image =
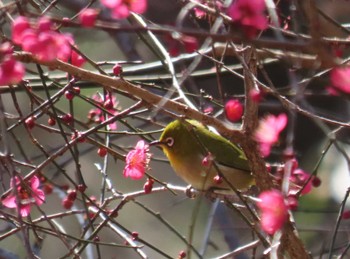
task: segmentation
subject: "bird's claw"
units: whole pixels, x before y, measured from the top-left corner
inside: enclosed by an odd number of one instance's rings
[[[185,192],[186,196],[192,199],[196,197],[197,195],[197,193],[195,189],[190,185],[188,185]]]

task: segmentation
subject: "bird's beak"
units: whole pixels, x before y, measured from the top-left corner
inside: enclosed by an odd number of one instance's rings
[[[156,141],[151,141],[153,142],[149,143],[149,146],[160,146],[164,144],[165,143],[159,140],[154,140]]]

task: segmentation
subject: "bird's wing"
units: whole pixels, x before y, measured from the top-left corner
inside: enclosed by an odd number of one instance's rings
[[[200,141],[208,150],[215,158],[215,161],[221,164],[226,166],[235,168],[250,172],[250,169],[248,161],[242,149],[232,143],[223,137],[211,132],[203,126],[198,125],[194,125],[194,131],[193,133],[197,136]]]

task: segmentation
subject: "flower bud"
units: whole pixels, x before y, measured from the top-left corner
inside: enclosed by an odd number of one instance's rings
[[[225,105],[225,113],[228,120],[232,122],[236,122],[240,120],[242,118],[243,112],[243,107],[241,103],[236,99],[231,99],[233,100],[229,100]]]
[[[33,116],[31,116],[29,117],[25,120],[26,127],[27,125],[28,129],[32,129],[35,125],[35,118]]]

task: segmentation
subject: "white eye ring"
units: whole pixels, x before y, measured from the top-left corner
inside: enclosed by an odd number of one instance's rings
[[[172,147],[174,143],[174,139],[172,137],[168,137],[167,139],[166,137],[166,144],[168,147]]]

